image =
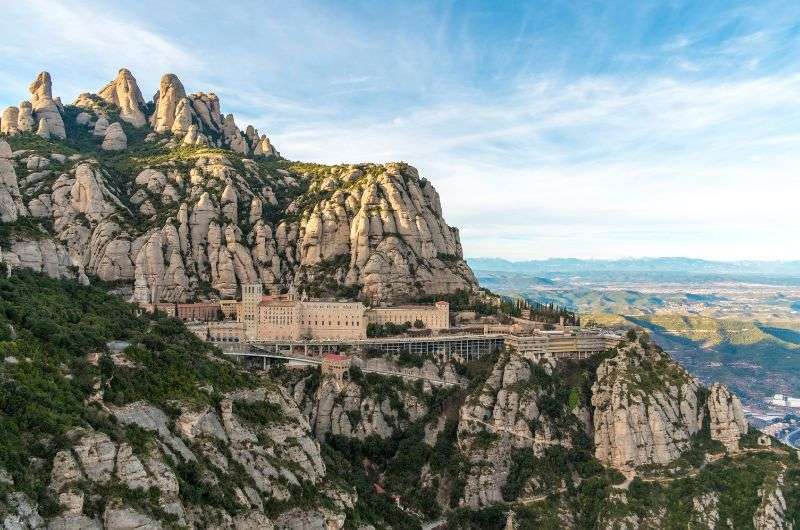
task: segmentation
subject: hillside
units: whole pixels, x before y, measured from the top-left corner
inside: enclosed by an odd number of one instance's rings
[[[701,528],[709,520],[730,528],[786,528],[800,516],[800,470],[795,453],[780,445],[763,445],[744,422],[739,401],[719,384],[705,389],[644,336],[632,334],[620,348],[585,361],[562,364],[535,363],[510,351],[471,363],[438,365],[433,359],[410,360],[423,371],[464,384],[443,388],[353,371],[343,386],[313,370],[299,372],[278,368],[260,378],[243,371],[186,331],[181,323],[157,315],[137,316],[135,308],[96,288],[20,270],[0,283],[0,411],[0,517],[6,528],[279,528],[284,529],[421,528],[421,520],[446,519],[448,528],[504,528],[508,511],[514,511],[517,528]],[[121,350],[106,350],[109,340],[125,341]],[[372,358],[387,366],[405,360]]]
[[[167,301],[193,299],[213,295],[233,297],[242,283],[262,282],[269,289],[313,289],[315,295],[357,295],[382,300],[412,299],[424,294],[448,293],[477,286],[471,271],[463,260],[458,231],[445,223],[438,194],[431,184],[406,163],[329,166],[287,161],[252,125],[241,131],[230,114],[223,116],[216,94],[187,94],[177,76],[165,74],[152,101],[145,102],[133,75],[123,68],[115,79],[96,94],[81,94],[72,105],[64,105],[52,93],[50,75],[43,71],[30,87],[30,100],[4,110],[0,124],[0,211],[3,258],[8,264],[46,271],[50,276],[96,280],[130,289],[135,284]]]

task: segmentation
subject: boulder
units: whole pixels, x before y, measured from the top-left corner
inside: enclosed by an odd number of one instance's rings
[[[171,130],[175,120],[178,103],[186,97],[185,89],[179,79],[173,74],[164,74],[161,79],[159,90],[154,97],[154,101],[156,106],[154,114],[150,118],[151,127],[160,134]]]
[[[171,128],[172,133],[176,135],[184,135],[188,133],[193,121],[193,112],[191,102],[189,99],[184,97],[178,101],[175,109],[175,113]]]
[[[277,152],[271,144],[269,139],[263,134],[255,146],[253,153],[257,156],[276,156],[279,154]]]
[[[87,125],[91,122],[92,118],[90,114],[84,111],[79,113],[76,117],[76,123],[80,125]]]
[[[28,132],[32,131],[36,122],[33,116],[33,108],[30,102],[26,101],[22,101],[19,106],[17,127],[20,132]]]
[[[11,159],[13,155],[12,156],[12,151],[9,144],[4,140],[0,139],[0,158]]]
[[[101,147],[103,150],[110,151],[119,151],[127,149],[127,137],[120,123],[118,122],[114,122],[108,126]]]
[[[6,134],[11,136],[19,132],[18,126],[19,114],[19,109],[13,106],[9,106],[4,110],[0,119],[0,134]]]
[[[93,134],[96,136],[105,136],[106,133],[109,126],[109,123],[106,117],[102,116],[97,119],[94,125]]]
[[[734,453],[739,451],[739,438],[748,432],[748,426],[741,403],[738,397],[729,392],[725,386],[719,383],[715,383],[711,386],[708,402],[711,438],[721,442],[728,452]]]
[[[4,140],[0,140],[0,220],[3,222],[11,222],[16,221],[19,216],[26,215],[27,213],[19,187],[14,165],[11,159],[12,154],[9,144]]]
[[[232,150],[238,153],[245,155],[249,154],[249,149],[246,139],[236,125],[232,114],[228,114],[225,118],[222,125],[222,130],[224,142]]]

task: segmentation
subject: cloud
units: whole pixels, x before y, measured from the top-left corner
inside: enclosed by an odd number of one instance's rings
[[[68,99],[82,91],[99,89],[102,85],[94,87],[85,83],[101,83],[109,81],[120,67],[129,67],[136,75],[146,94],[148,86],[155,87],[161,74],[170,71],[188,71],[198,69],[202,64],[192,53],[179,44],[159,33],[148,28],[146,23],[137,21],[129,14],[110,11],[102,5],[83,2],[66,3],[47,0],[27,0],[23,2],[5,2],[3,15],[0,19],[0,33],[10,37],[2,52],[6,60],[15,63],[19,71],[30,68],[25,75],[29,83],[42,68],[53,73],[56,90]],[[77,70],[82,74],[79,80],[72,73]]]
[[[132,69],[147,97],[155,89],[161,72],[179,73],[188,91],[216,91],[225,113],[232,112],[241,126],[251,123],[268,135],[286,157],[332,163],[401,160],[415,164],[439,189],[448,222],[461,228],[466,254],[521,258],[566,255],[594,256],[687,254],[702,257],[800,257],[800,245],[786,245],[781,234],[800,223],[794,204],[800,192],[796,176],[800,161],[800,83],[794,49],[798,8],[778,2],[756,8],[744,4],[713,10],[612,1],[595,10],[577,9],[567,3],[507,4],[491,8],[408,2],[397,4],[307,2],[286,4],[238,2],[211,15],[203,6],[180,1],[154,20],[155,0],[127,4],[32,2],[8,2],[0,27],[6,38],[0,52],[9,66],[0,69],[0,100],[16,104],[39,69],[53,72],[56,94],[69,101],[72,94],[100,88],[122,65]]]
[[[468,98],[421,106],[391,120],[372,120],[362,115],[348,121],[325,121],[287,126],[273,138],[288,157],[336,162],[407,160],[431,178],[442,194],[448,221],[461,227],[466,253],[485,256],[498,251],[518,258],[560,255],[615,256],[624,248],[627,255],[662,254],[659,244],[679,250],[681,240],[686,250],[710,257],[767,257],[768,252],[796,258],[797,248],[765,247],[764,231],[800,223],[794,204],[800,192],[795,173],[800,164],[800,140],[793,125],[800,116],[800,75],[789,75],[740,80],[681,81],[664,77],[631,80],[615,77],[584,78],[573,82],[535,78],[492,100]]]

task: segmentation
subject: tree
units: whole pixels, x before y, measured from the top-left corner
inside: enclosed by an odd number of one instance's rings
[[[413,324],[413,327],[417,329],[423,329],[425,326],[424,322],[420,319],[416,319]]]

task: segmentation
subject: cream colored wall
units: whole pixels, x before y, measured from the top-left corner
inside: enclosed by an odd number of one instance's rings
[[[398,307],[396,308],[374,308],[368,312],[368,322],[382,325],[389,322],[399,325],[409,321],[412,325],[417,320],[421,320],[427,329],[436,330],[445,329],[449,327],[449,309],[441,307],[412,307],[408,308]]]
[[[255,338],[259,330],[259,305],[262,295],[262,288],[261,284],[246,284],[242,286],[242,301],[239,307],[239,311],[237,314],[237,320],[245,323],[246,329],[246,334],[248,338]]]
[[[316,339],[357,339],[366,337],[365,306],[357,302],[302,302],[299,326],[301,337],[308,337]]]
[[[298,327],[295,321],[296,315],[296,303],[289,304],[282,302],[273,304],[262,304],[259,309],[258,332],[258,338],[262,340],[296,340],[298,337]]]
[[[261,305],[259,315],[258,338],[262,340],[333,339],[358,339],[366,337],[365,307],[361,303],[321,302],[296,302],[289,303],[268,303]]]

